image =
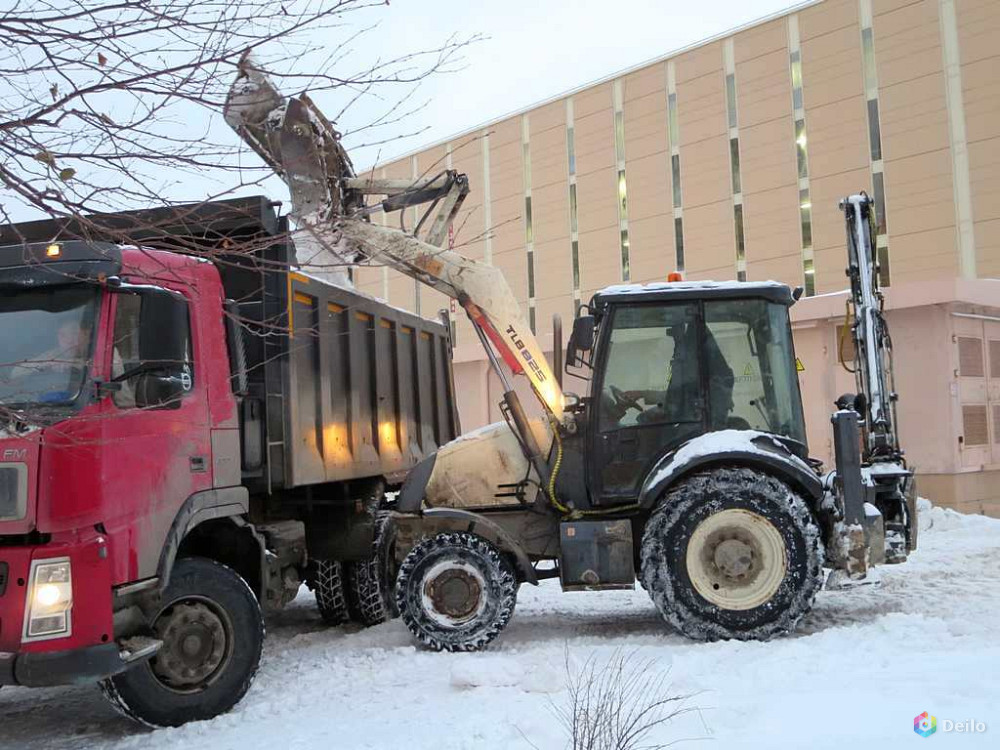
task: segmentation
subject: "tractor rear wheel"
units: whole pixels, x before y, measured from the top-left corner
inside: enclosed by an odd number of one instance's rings
[[[695,474],[671,488],[650,517],[643,534],[641,580],[664,619],[684,635],[699,640],[736,639],[761,641],[792,630],[809,610],[822,583],[824,553],[819,529],[809,505],[794,491],[775,477],[747,468],[724,467]]]
[[[500,634],[507,625],[514,611],[518,584],[511,565],[494,545],[482,538],[470,533],[440,533],[417,544],[406,557],[401,565],[396,587],[396,600],[401,618],[419,642],[436,651],[481,651]]]

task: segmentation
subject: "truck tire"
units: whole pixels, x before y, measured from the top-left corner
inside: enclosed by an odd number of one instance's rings
[[[395,534],[390,511],[377,511],[375,523],[375,533],[371,556],[365,560],[346,563],[347,603],[351,619],[367,627],[385,622],[398,616],[393,589],[395,578],[394,552]]]
[[[817,522],[805,501],[782,481],[749,468],[726,467],[698,473],[672,487],[649,518],[643,536],[641,552],[641,580],[661,615],[680,633],[697,640],[737,639],[742,640],[763,640],[791,631],[809,610],[822,583],[824,552]]]
[[[162,599],[161,608],[151,623],[155,637],[163,641],[160,651],[149,660],[100,683],[104,694],[124,714],[144,724],[156,727],[179,726],[190,721],[210,719],[231,709],[247,692],[258,669],[265,633],[261,607],[247,583],[234,571],[221,563],[203,558],[186,558],[177,561]]]
[[[314,562],[310,580],[311,587],[314,591],[318,610],[324,622],[330,625],[340,625],[350,620],[344,581],[343,565],[339,560],[321,559]]]
[[[482,650],[500,634],[509,622],[514,610],[518,585],[511,565],[493,544],[473,534],[461,532],[440,534],[417,544],[406,557],[401,565],[396,586],[396,602],[403,622],[420,643],[433,650],[454,652]]]

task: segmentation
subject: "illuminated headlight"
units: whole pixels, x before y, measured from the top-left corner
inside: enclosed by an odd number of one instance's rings
[[[24,641],[69,636],[71,631],[72,585],[71,565],[68,558],[46,560],[37,560],[32,562],[23,637]]]

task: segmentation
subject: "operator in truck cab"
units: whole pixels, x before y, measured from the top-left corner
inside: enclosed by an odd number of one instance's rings
[[[44,402],[66,400],[77,375],[89,366],[88,353],[93,328],[88,320],[75,317],[64,318],[54,326],[36,331],[35,347],[45,347],[40,351],[25,352],[18,360],[0,365],[0,388],[5,402],[15,402],[19,400]]]
[[[625,399],[634,403],[641,411],[635,421],[639,424],[659,423],[675,421],[676,414],[698,401],[699,393],[698,329],[696,323],[688,322],[671,326],[666,329],[666,335],[673,340],[673,350],[667,370],[667,389],[628,390],[621,392]],[[726,429],[733,406],[734,375],[710,330],[706,330],[704,348],[709,376],[710,429]],[[624,412],[617,419],[622,419]]]

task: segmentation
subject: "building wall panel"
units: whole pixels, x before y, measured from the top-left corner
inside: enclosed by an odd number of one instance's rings
[[[1000,75],[1000,47],[996,44],[1000,34],[1000,5],[993,0],[964,0],[956,5],[958,32],[960,47],[964,108],[971,172],[970,177],[978,276],[1000,278]]]
[[[879,96],[890,256],[893,281],[924,279],[928,273],[958,274],[958,266],[952,162],[937,2],[920,1],[898,6],[875,5],[873,22],[876,60],[880,86]]]
[[[741,130],[782,117],[791,118],[792,97],[789,68],[789,54],[786,47],[736,64],[738,100],[739,124]]]
[[[735,278],[735,241],[732,203],[731,199],[684,209],[686,277],[693,279],[728,279]]]

